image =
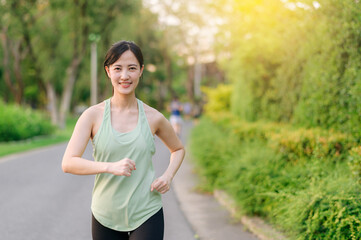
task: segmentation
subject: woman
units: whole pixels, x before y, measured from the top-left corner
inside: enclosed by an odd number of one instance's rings
[[[159,112],[136,98],[135,91],[144,69],[143,57],[140,48],[132,42],[121,41],[114,44],[108,51],[105,58],[104,68],[113,86],[113,96],[101,103],[88,108],[80,117],[77,123],[64,155],[62,164],[63,172],[81,175],[96,174],[92,200],[92,234],[94,240],[107,239],[130,239],[143,240],[148,239],[157,240],[163,239],[164,225],[161,196],[169,190],[172,180],[181,164],[185,153],[184,148],[167,119]],[[151,156],[155,153],[154,135],[158,136],[165,144],[171,152],[169,167],[159,178],[155,179]],[[94,161],[81,158],[89,139],[92,139]]]

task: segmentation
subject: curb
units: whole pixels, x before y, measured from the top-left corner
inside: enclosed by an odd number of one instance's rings
[[[238,221],[238,220],[251,232],[261,240],[289,240],[275,229],[260,218],[256,217],[240,216],[238,209],[235,202],[225,191],[221,190],[214,190],[213,196],[218,202],[228,210],[233,218]]]

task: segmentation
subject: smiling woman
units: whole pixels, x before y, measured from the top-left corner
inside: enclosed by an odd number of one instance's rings
[[[118,60],[109,66],[105,66],[105,69],[109,78],[110,78],[112,82],[113,88],[118,88],[118,90],[122,90],[127,89],[127,91],[123,91],[124,94],[129,94],[133,92],[138,85],[139,79],[143,72],[144,66],[138,63],[137,59],[131,51],[126,51],[120,56]]]
[[[120,41],[111,47],[105,57],[104,66],[105,71],[110,80],[113,87],[113,96],[102,102],[87,109],[80,117],[77,123],[64,155],[62,165],[64,172],[81,175],[96,174],[92,200],[92,229],[93,239],[127,239],[144,240],[148,239],[159,240],[163,239],[164,225],[161,195],[169,191],[172,180],[181,164],[185,153],[183,146],[167,119],[158,111],[145,104],[135,96],[135,91],[143,72],[144,66],[143,56],[140,49],[134,42]],[[171,153],[169,166],[162,176],[156,178],[152,163],[152,156],[155,152],[154,135],[158,136],[165,144]],[[81,158],[89,139],[92,139],[94,161]]]

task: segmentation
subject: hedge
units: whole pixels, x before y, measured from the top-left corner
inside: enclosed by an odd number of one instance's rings
[[[329,130],[296,128],[285,124],[259,122],[247,123],[227,113],[219,113],[212,116],[203,117],[200,122],[192,131],[190,145],[192,154],[197,166],[197,171],[202,178],[201,189],[211,192],[215,189],[222,189],[226,191],[235,199],[243,214],[261,216],[288,235],[290,239],[361,239],[361,197],[360,176],[361,148],[345,134]]]
[[[55,129],[52,125],[49,120],[44,114],[39,111],[36,111],[29,108],[26,108],[15,105],[7,105],[0,101],[0,142],[9,141],[15,141],[27,139],[36,136],[44,135],[48,135],[52,133]]]

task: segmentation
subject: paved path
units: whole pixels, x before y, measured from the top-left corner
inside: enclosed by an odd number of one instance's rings
[[[0,159],[0,239],[9,240],[69,240],[91,240],[91,216],[90,205],[94,176],[77,176],[63,173],[61,169],[61,159],[67,144],[62,144],[54,146]],[[163,196],[166,229],[165,234],[165,240],[193,240],[194,232],[179,207],[178,201],[172,189]],[[169,159],[169,153],[156,138],[157,152],[154,157],[155,166],[158,174],[165,168]],[[91,160],[91,149],[89,145],[84,156]]]
[[[255,236],[245,230],[243,225],[234,221],[227,210],[216,201],[212,195],[202,194],[196,191],[195,188],[198,184],[199,179],[193,170],[193,165],[190,156],[189,149],[188,151],[182,165],[177,174],[173,182],[173,188],[179,200],[181,208],[192,226],[198,237],[202,240],[258,240]],[[188,137],[191,126],[191,122],[185,122],[182,138],[184,143]]]
[[[61,240],[66,239],[87,240],[91,239],[91,214],[90,210],[91,198],[94,176],[77,176],[63,173],[61,169],[61,159],[67,144],[60,144],[55,146],[20,154],[0,158],[0,240]],[[199,194],[193,190],[197,182],[197,177],[192,171],[189,155],[187,153],[185,161],[175,178],[172,189],[163,196],[165,219],[165,240],[194,240],[197,235],[202,240],[255,240],[256,238],[243,230],[241,225],[232,223],[228,212],[224,209],[210,196]],[[156,138],[157,151],[153,159],[157,175],[161,174],[168,165],[169,153],[160,140]],[[183,143],[187,138],[191,123],[187,122],[182,137]],[[85,158],[92,159],[90,144],[84,154]]]

